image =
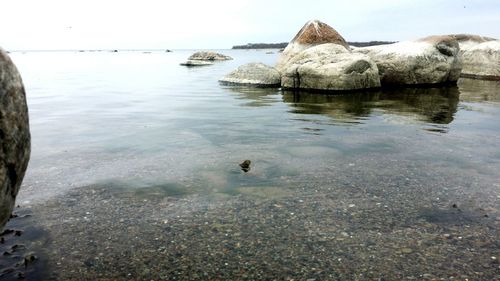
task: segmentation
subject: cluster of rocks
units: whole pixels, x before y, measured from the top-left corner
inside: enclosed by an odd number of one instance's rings
[[[17,194],[21,185],[28,163],[30,152],[30,136],[27,106],[24,87],[19,72],[5,51],[0,49],[0,156],[0,230],[10,218]]]
[[[223,84],[251,85],[265,87],[273,87],[280,86],[285,89],[350,90],[374,88],[396,85],[419,85],[456,83],[460,76],[484,79],[500,79],[500,40],[472,35],[453,35],[431,36],[416,40],[376,46],[358,48],[349,46],[347,42],[335,29],[320,21],[314,20],[306,23],[281,54],[275,67],[255,63],[244,65],[219,80]]]
[[[189,57],[187,61],[180,63],[180,65],[187,66],[201,66],[212,65],[214,61],[217,61],[232,60],[233,58],[229,56],[214,52],[206,51],[201,51],[195,53]]]

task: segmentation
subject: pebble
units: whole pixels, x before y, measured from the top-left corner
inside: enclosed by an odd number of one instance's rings
[[[409,254],[413,252],[414,251],[410,248],[402,248],[401,251],[402,253]]]

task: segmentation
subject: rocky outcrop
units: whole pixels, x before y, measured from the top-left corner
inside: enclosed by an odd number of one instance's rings
[[[198,60],[188,60],[179,64],[183,66],[193,67],[200,66],[204,66],[213,65],[213,63],[208,61]]]
[[[343,47],[348,51],[349,46],[344,38],[334,29],[328,25],[318,20],[313,20],[306,23],[287,46],[279,57],[276,68],[280,71],[288,62],[292,58],[299,53],[309,48],[319,45],[329,43],[336,44]]]
[[[456,83],[460,75],[461,69],[461,63],[459,53],[459,45],[456,39],[451,36],[432,36],[414,41],[408,41],[387,45],[362,48],[358,48],[353,50],[355,52],[366,54],[374,60],[378,67],[382,85],[414,85],[425,84]]]
[[[188,58],[188,60],[193,60],[212,61],[216,61],[231,60],[233,59],[229,56],[228,56],[218,53],[207,51],[201,51],[195,53]]]
[[[231,85],[243,85],[261,87],[279,87],[281,82],[281,77],[279,72],[274,68],[261,63],[250,63],[241,66],[236,69],[219,80],[222,84]]]
[[[331,90],[350,90],[380,87],[380,82],[377,65],[367,56],[362,54],[349,52],[344,46],[330,43],[331,44],[323,44],[309,48],[297,54],[293,57],[289,59],[287,63],[282,66],[282,79],[281,84],[283,88],[306,89]]]
[[[500,80],[500,40],[495,40],[478,44],[475,46],[470,48],[462,54],[463,67],[461,75],[463,77],[490,80]]]
[[[377,66],[368,56],[357,53],[352,53],[349,46],[343,37],[334,29],[325,23],[315,20],[306,23],[289,44],[279,58],[276,68],[282,74],[281,85],[284,88],[330,90],[350,90],[380,87],[380,82]]]
[[[30,153],[30,138],[28,114],[24,87],[20,76],[15,66],[9,57],[4,51],[0,49],[0,143],[1,147],[0,152],[0,230],[4,226],[11,214],[13,206],[28,164]]]
[[[460,52],[463,53],[473,47],[479,44],[490,41],[496,40],[496,39],[489,37],[467,34],[452,34],[454,35],[449,35],[456,39],[459,44],[460,48]]]

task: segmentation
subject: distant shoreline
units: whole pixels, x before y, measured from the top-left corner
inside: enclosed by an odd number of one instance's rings
[[[281,49],[285,48],[288,44],[288,42],[284,42],[280,43],[249,43],[245,45],[236,45],[231,48],[233,49]],[[364,47],[380,45],[391,44],[398,42],[396,41],[369,41],[367,42],[346,42],[350,45],[356,47]]]

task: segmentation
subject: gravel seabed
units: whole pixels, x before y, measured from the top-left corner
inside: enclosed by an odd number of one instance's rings
[[[286,188],[287,178],[282,178],[284,186],[240,186],[232,190],[172,196],[168,190],[157,187],[134,189],[109,184],[82,187],[44,203],[18,208],[18,212],[32,214],[19,227],[31,225],[33,232],[44,232],[39,238],[26,242],[28,250],[35,252],[39,258],[36,262],[45,265],[26,272],[29,280],[39,278],[43,280],[372,280],[497,280],[500,275],[500,246],[499,185],[476,171],[468,171],[467,175],[457,169],[443,167],[423,170],[402,161],[375,170],[358,177],[336,168],[315,177],[307,174],[308,181],[295,181]],[[379,179],[368,186],[370,177]]]

